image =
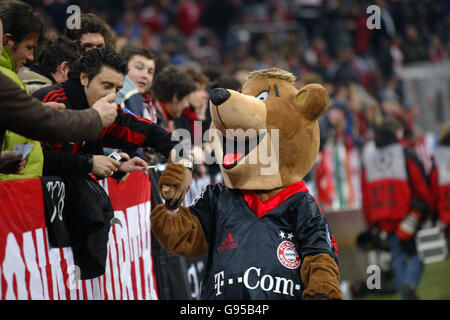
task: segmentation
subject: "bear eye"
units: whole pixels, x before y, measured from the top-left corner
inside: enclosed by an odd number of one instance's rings
[[[255,97],[263,101],[267,100],[268,96],[269,96],[269,92],[266,90],[262,92],[258,95]]]

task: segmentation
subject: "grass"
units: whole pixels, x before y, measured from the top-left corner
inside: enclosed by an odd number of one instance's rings
[[[423,300],[450,300],[450,258],[448,258],[441,262],[426,264],[424,270],[417,292],[418,297]],[[400,294],[390,294],[388,295],[371,295],[360,298],[357,300],[400,300],[402,299]]]

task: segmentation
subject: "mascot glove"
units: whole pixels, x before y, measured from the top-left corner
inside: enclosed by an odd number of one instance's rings
[[[162,196],[166,201],[166,206],[169,210],[173,210],[179,207],[183,201],[186,193],[189,189],[192,183],[192,172],[189,165],[188,167],[182,162],[191,161],[186,159],[182,159],[179,164],[172,161],[172,157],[169,157],[169,161],[167,166],[165,170],[163,171],[158,184],[159,189]]]

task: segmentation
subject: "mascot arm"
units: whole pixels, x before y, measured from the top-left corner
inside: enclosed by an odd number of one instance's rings
[[[166,204],[161,204],[154,208],[151,214],[151,220],[152,230],[161,245],[168,251],[174,254],[186,257],[194,257],[202,255],[207,249],[207,241],[201,224],[197,217],[189,212],[189,209],[181,205],[186,193],[189,189],[192,182],[192,172],[181,163],[173,163],[174,154],[173,151],[169,157],[169,161],[159,180],[158,185],[162,197],[166,200]]]
[[[320,208],[312,196],[306,195],[300,206],[296,217],[297,221],[297,228],[296,232],[300,245],[299,252],[303,260],[300,272],[301,278],[304,285],[303,295],[302,299],[317,299],[321,298],[336,299],[344,299],[339,286],[340,278],[336,254],[337,249],[333,243],[332,235],[325,217]]]
[[[342,300],[343,298],[339,285],[339,272],[337,264],[333,258],[328,254],[316,254],[318,255],[306,256],[304,259],[301,270],[301,277],[305,287],[302,297],[305,300],[310,300],[317,299],[321,297],[325,297],[328,299],[338,299]]]
[[[152,231],[162,246],[168,251],[174,254],[185,257],[196,257],[201,255],[206,252],[208,247],[205,235],[200,222],[196,216],[190,213],[188,208],[181,206],[176,213],[169,213],[165,205],[160,203],[151,213],[151,219]]]

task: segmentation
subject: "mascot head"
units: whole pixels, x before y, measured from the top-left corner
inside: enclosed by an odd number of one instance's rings
[[[288,72],[277,68],[271,68],[250,73],[247,81],[239,91],[217,88],[211,91],[210,109],[212,118],[210,138],[216,159],[220,166],[227,187],[248,190],[271,190],[289,185],[302,180],[312,167],[319,151],[319,127],[317,119],[324,113],[329,103],[328,91],[319,84],[310,84],[300,89],[294,87],[295,76]]]

